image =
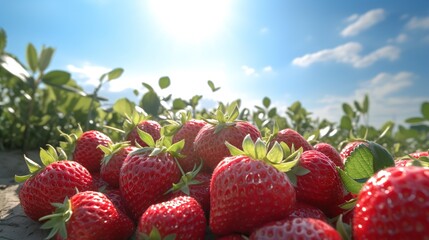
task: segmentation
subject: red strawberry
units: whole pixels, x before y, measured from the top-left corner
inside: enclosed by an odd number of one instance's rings
[[[76,162],[64,160],[58,161],[58,156],[52,156],[57,154],[51,145],[48,151],[41,149],[41,153],[42,161],[45,166],[44,168],[31,160],[25,157],[28,167],[29,165],[30,175],[22,176],[15,176],[15,181],[20,182],[25,181],[19,192],[19,199],[25,214],[30,218],[36,221],[41,217],[53,212],[55,208],[50,204],[56,202],[62,202],[66,196],[73,196],[77,191],[84,191],[93,189],[92,177],[90,173],[80,164]]]
[[[280,163],[282,156],[278,160],[270,157],[275,156],[282,155],[282,150],[272,150],[267,154],[266,144],[259,140],[254,144],[249,136],[246,136],[243,145],[244,152],[228,143],[228,147],[235,156],[227,157],[221,161],[214,171],[212,176],[210,188],[210,228],[214,234],[223,235],[235,233],[242,233],[247,234],[251,232],[256,228],[268,222],[282,219],[286,217],[296,201],[295,191],[287,176],[268,163]],[[273,155],[272,151],[278,151]]]
[[[298,200],[315,206],[325,212],[330,206],[339,204],[343,198],[344,190],[341,180],[333,162],[325,155],[315,150],[310,150],[303,153],[299,161],[299,166],[300,166],[310,171],[309,173],[297,177],[297,183],[296,187],[297,197]]]
[[[191,171],[194,167],[200,165],[201,161],[193,147],[194,142],[195,138],[202,127],[203,128],[207,123],[204,120],[199,120],[191,119],[184,122],[180,125],[180,129],[174,134],[172,141],[174,143],[178,142],[183,139],[185,140],[185,145],[181,152],[185,157],[178,159],[180,165],[185,172]]]
[[[137,146],[138,143],[141,146],[147,146],[147,144],[139,137],[138,130],[139,129],[147,133],[152,136],[155,142],[160,138],[160,131],[161,127],[159,123],[155,121],[149,119],[147,115],[140,113],[134,112],[132,116],[127,116],[124,122],[123,127],[125,136],[124,137],[126,141],[129,141],[132,146]]]
[[[228,112],[224,115],[220,108],[217,112],[218,119],[207,120],[209,123],[200,130],[194,141],[194,149],[199,157],[203,160],[204,164],[210,171],[214,170],[218,163],[224,158],[231,155],[228,149],[225,145],[226,141],[235,146],[240,148],[244,137],[249,134],[253,141],[262,136],[259,131],[259,130],[249,122],[241,121],[235,121],[235,120],[239,113],[237,107],[233,108],[231,107],[228,109],[232,112]]]
[[[262,239],[266,240],[273,239],[273,240],[280,239],[313,239],[336,240],[340,240],[342,239],[339,233],[331,226],[325,222],[317,219],[307,218],[295,218],[269,223],[253,232],[250,237],[250,240],[257,240]]]
[[[290,218],[312,218],[321,220],[325,222],[329,222],[326,216],[323,212],[323,211],[318,208],[308,204],[300,202],[297,202],[293,208],[291,210],[288,216]]]
[[[128,210],[127,212],[125,201],[119,189],[109,189],[111,190],[106,190],[103,192],[108,199],[112,202],[117,209],[128,215]]]
[[[422,157],[429,157],[429,153],[427,152],[413,152],[415,153],[410,153],[408,157],[408,155],[401,158],[395,161],[395,166],[400,167],[404,167],[410,165],[413,161],[414,160],[409,157],[410,156],[413,158],[418,159]]]
[[[108,183],[111,187],[115,188],[119,188],[119,178],[120,170],[124,161],[129,153],[138,148],[130,146],[126,143],[117,143],[115,144],[109,144],[108,147],[100,146],[101,150],[103,151],[105,155],[101,163],[100,175],[104,181]]]
[[[63,203],[55,203],[57,208],[55,213],[41,218],[41,221],[48,220],[41,228],[44,229],[52,229],[47,239],[57,235],[57,239],[78,240],[84,239],[87,240],[97,240],[99,239],[110,240],[128,239],[133,234],[134,228],[133,222],[124,214],[116,209],[112,202],[102,193],[91,191],[80,192],[71,197],[70,199],[66,198]]]
[[[381,170],[369,179],[364,185],[359,193],[353,219],[353,234],[355,239],[423,239],[428,236],[429,216],[429,168],[409,166],[411,167],[392,167]]]
[[[174,198],[180,196],[189,196],[194,198],[201,206],[204,211],[204,212],[208,214],[210,209],[210,186],[211,174],[203,172],[199,172],[191,181],[196,181],[196,183],[187,185],[188,189],[188,190],[183,191],[182,189],[178,189],[173,192],[172,193],[170,197],[170,198]],[[190,191],[187,194],[186,191]]]
[[[148,146],[135,151],[127,156],[120,171],[119,182],[121,192],[134,219],[138,219],[145,210],[151,205],[156,203],[164,198],[164,194],[171,188],[172,184],[178,182],[181,176],[180,171],[174,159],[174,155],[178,154],[173,150],[181,149],[184,144],[184,140],[171,146],[164,146],[169,142],[158,141],[155,143],[150,135],[139,130],[145,141]],[[161,140],[165,139],[162,136]]]
[[[422,157],[429,157],[429,152],[427,151],[425,152],[418,152],[410,153],[409,155],[414,158],[418,159]]]
[[[144,212],[139,221],[137,234],[141,237],[144,236],[150,236],[151,231],[156,228],[161,238],[157,239],[164,239],[166,236],[174,234],[176,240],[184,239],[204,239],[206,227],[206,221],[203,210],[197,201],[191,197],[185,196],[181,196],[168,201],[152,205]]]
[[[343,163],[344,163],[346,159],[350,156],[351,152],[360,145],[363,144],[368,145],[368,143],[364,141],[360,140],[355,140],[357,141],[352,141],[347,144],[346,146],[341,149],[340,153],[341,159],[342,157]]]
[[[98,131],[94,130],[90,130],[82,133],[77,139],[75,143],[75,147],[73,153],[73,160],[81,164],[85,167],[92,173],[98,173],[100,170],[100,165],[103,158],[104,154],[101,149],[98,148],[99,145],[107,146],[112,143],[110,138],[104,134]]]
[[[282,142],[286,143],[289,147],[291,149],[293,144],[295,150],[300,149],[298,148],[302,147],[304,152],[310,150],[314,149],[311,145],[302,135],[295,131],[291,129],[284,129],[274,134],[273,138],[271,140],[272,143],[276,142]]]
[[[105,189],[109,188],[109,184],[101,178],[100,174],[98,173],[91,173],[93,181],[93,186],[92,190],[97,191],[99,191],[101,189]]]
[[[244,240],[249,239],[245,236],[240,234],[230,234],[232,235],[221,236],[223,237],[216,238],[216,240]]]
[[[314,146],[314,149],[326,155],[329,159],[333,161],[336,166],[342,169],[344,168],[344,164],[342,159],[338,151],[331,145],[327,143],[319,143]]]

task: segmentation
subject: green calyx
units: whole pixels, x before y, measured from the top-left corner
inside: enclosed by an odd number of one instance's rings
[[[192,113],[189,111],[182,110],[178,112],[179,120],[175,121],[176,120],[166,120],[167,124],[164,127],[165,135],[168,136],[173,136],[181,129],[184,124],[192,119]]]
[[[149,234],[149,235],[145,233],[139,233],[138,235],[138,239],[141,240],[173,240],[176,238],[176,234],[170,234],[164,237],[161,236],[161,234],[158,229],[154,226]]]
[[[49,165],[54,162],[67,159],[67,155],[66,154],[62,148],[58,148],[56,149],[51,145],[47,144],[47,149],[40,148],[40,158],[42,162],[43,166],[41,166],[37,163],[26,156],[24,154],[24,159],[26,163],[27,167],[29,171],[29,174],[21,176],[17,175],[15,175],[15,181],[19,183],[26,181],[26,180],[35,175],[44,168],[44,167]]]
[[[268,148],[269,144],[259,138],[254,143],[249,134],[243,139],[242,148],[243,150],[240,149],[227,142],[225,143],[229,150],[232,156],[237,156],[242,155],[247,156],[255,160],[260,160],[274,167],[280,171],[285,173],[291,171],[297,164],[299,160],[303,150],[301,148],[295,151],[293,147],[289,148],[286,143],[280,142],[282,143],[275,142],[269,151]]]
[[[221,105],[220,105],[214,113],[212,119],[205,119],[203,120],[210,124],[216,126],[215,129],[215,134],[219,133],[221,130],[227,127],[235,125],[239,114],[238,104],[235,102],[226,107],[226,108]]]
[[[101,162],[102,165],[107,165],[110,160],[116,153],[120,151],[126,147],[130,146],[130,143],[128,142],[117,142],[119,143],[110,144],[109,142],[107,147],[103,145],[98,145],[98,148],[102,150],[104,154],[104,156]]]
[[[199,173],[202,168],[203,165],[201,161],[201,163],[198,167],[194,166],[194,168],[190,171],[186,173],[184,173],[184,172],[177,160],[178,159],[175,159],[176,163],[179,168],[181,172],[182,176],[179,182],[177,183],[173,183],[173,185],[164,195],[168,194],[168,193],[181,191],[187,195],[189,196],[190,194],[190,190],[188,186],[201,184],[202,183],[197,180],[195,180],[196,175]]]
[[[70,219],[73,213],[72,211],[71,204],[71,200],[67,197],[66,197],[63,203],[52,203],[52,205],[57,208],[56,209],[54,213],[43,217],[39,219],[39,221],[43,221],[47,220],[41,227],[41,229],[51,229],[49,234],[46,238],[46,239],[50,239],[54,237],[57,233],[58,234],[60,235],[62,239],[67,239],[67,233],[66,224]]]
[[[138,128],[137,129],[138,134],[140,139],[148,145],[147,147],[142,147],[137,143],[138,149],[130,153],[133,155],[142,153],[146,152],[150,152],[149,156],[154,156],[158,155],[162,153],[170,153],[173,157],[180,158],[184,157],[180,152],[183,148],[185,144],[184,138],[180,141],[173,144],[172,142],[172,138],[164,135],[164,128],[161,129],[161,137],[155,142],[152,136],[146,132]]]
[[[126,136],[132,131],[136,128],[137,125],[142,122],[150,119],[150,117],[148,115],[143,112],[134,111],[131,116],[130,116],[126,114],[126,118],[123,124],[122,130],[119,131],[123,132]]]
[[[60,136],[64,137],[66,141],[65,142],[63,141],[60,142],[60,147],[68,154],[66,155],[72,156],[73,151],[74,152],[78,138],[83,134],[83,131],[80,125],[78,125],[78,127],[73,133],[67,134],[63,132],[59,129],[57,130],[60,132]]]

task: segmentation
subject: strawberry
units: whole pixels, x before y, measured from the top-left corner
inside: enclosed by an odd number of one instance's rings
[[[197,201],[191,197],[185,196],[180,196],[168,201],[152,205],[143,213],[138,223],[137,235],[142,239],[147,239],[154,227],[159,232],[160,240],[169,235],[175,235],[175,240],[186,239],[204,239],[206,227],[206,221],[203,210]]]
[[[223,236],[215,239],[219,240],[244,240],[249,239],[245,236],[240,234],[231,234],[229,235]]]
[[[308,204],[300,202],[297,202],[293,208],[291,210],[288,216],[290,218],[299,218],[297,217],[304,218],[310,218],[317,219],[321,220],[325,222],[329,222],[326,216],[323,212],[323,211],[318,208]]]
[[[224,158],[215,169],[212,176],[210,187],[210,228],[214,234],[223,235],[238,233],[248,234],[258,227],[268,222],[282,219],[286,217],[296,201],[295,191],[286,174],[280,171],[275,167],[284,168],[285,164],[282,163],[283,155],[283,150],[278,143],[267,153],[266,144],[259,139],[254,144],[249,135],[247,135],[243,141],[243,151],[227,142],[227,145],[231,152],[234,156]]]
[[[396,160],[395,162],[395,166],[400,167],[404,167],[412,164],[414,160],[418,160],[421,158],[427,158],[429,157],[429,153],[427,152],[413,152],[415,153],[411,153],[403,157]]]
[[[313,239],[336,240],[340,240],[342,239],[339,233],[331,226],[325,222],[317,219],[307,218],[295,218],[291,219],[287,219],[270,223],[269,223],[253,232],[250,237],[250,240],[254,240],[263,239],[267,240],[272,239]]]
[[[119,176],[120,170],[124,161],[129,153],[138,148],[131,146],[127,143],[121,142],[122,143],[110,144],[106,147],[101,145],[99,147],[105,154],[101,164],[100,174],[102,179],[109,184],[112,188],[119,188]]]
[[[238,109],[236,105],[231,105],[225,115],[219,107],[216,113],[217,118],[207,120],[209,124],[208,124],[201,129],[195,138],[194,145],[194,149],[197,154],[197,156],[203,160],[205,166],[211,171],[213,171],[219,162],[225,157],[230,156],[229,150],[225,145],[225,141],[227,141],[231,144],[237,147],[241,147],[241,143],[246,135],[250,134],[251,139],[255,140],[261,136],[259,130],[254,126],[248,122],[242,121],[235,121],[239,114]]]
[[[353,235],[355,239],[423,239],[428,236],[429,217],[429,169],[420,167],[411,166],[409,167],[390,167],[379,171],[366,182],[359,193],[353,219]]]
[[[114,205],[118,210],[120,210],[128,215],[128,212],[126,208],[125,201],[119,189],[107,189],[109,190],[104,190],[104,194]]]
[[[105,189],[109,188],[109,184],[101,178],[101,177],[100,173],[91,173],[93,181],[93,186],[92,190],[97,191],[100,189]]]
[[[156,142],[160,137],[160,131],[161,127],[159,123],[155,121],[150,120],[148,116],[138,112],[134,112],[131,116],[127,116],[123,125],[124,133],[124,137],[126,141],[129,141],[132,146],[147,146],[147,144],[139,138],[138,129],[139,129],[147,133],[152,136],[152,137]]]
[[[91,191],[84,191],[73,195],[70,199],[66,198],[63,203],[55,203],[56,209],[53,214],[42,217],[40,221],[48,221],[40,227],[43,229],[52,229],[47,239],[51,238],[57,235],[57,239],[64,239],[71,240],[78,239],[93,240],[103,239],[107,240],[128,239],[133,234],[134,228],[133,222],[124,214],[116,209],[113,203],[102,193]]]
[[[61,133],[62,136],[66,138],[67,142],[64,146],[73,157],[73,160],[81,164],[86,168],[92,173],[99,173],[100,169],[101,160],[103,159],[104,154],[102,150],[97,147],[100,145],[107,146],[113,142],[108,136],[103,133],[96,130],[92,130],[83,132],[79,125],[79,128],[76,133],[69,134]]]
[[[174,159],[175,156],[179,155],[178,152],[184,144],[184,140],[170,146],[168,141],[164,141],[164,137],[162,137],[155,143],[151,135],[140,130],[138,130],[141,137],[149,147],[144,147],[134,151],[127,156],[120,171],[119,182],[120,190],[134,219],[137,220],[150,205],[156,203],[164,197],[164,193],[170,189],[172,184],[178,182],[181,176],[180,171]]]
[[[173,136],[172,141],[174,143],[178,142],[183,139],[185,140],[185,145],[181,152],[184,156],[183,158],[179,158],[178,160],[184,172],[188,172],[192,170],[194,166],[198,166],[201,162],[201,161],[194,150],[194,140],[201,128],[203,128],[207,123],[202,120],[191,119],[189,111],[187,114],[183,113],[182,112],[180,122],[169,121],[170,125],[167,128]]]
[[[344,190],[341,180],[333,162],[324,154],[315,150],[310,150],[303,153],[299,161],[299,165],[309,171],[309,173],[297,177],[296,190],[298,200],[315,206],[319,208],[326,213],[325,211],[333,205],[338,205],[343,198]]]
[[[292,129],[287,128],[279,131],[278,132],[274,131],[273,136],[270,137],[270,141],[271,143],[278,142],[282,142],[286,143],[289,147],[290,148],[294,147],[294,149],[298,149],[302,147],[302,148],[304,152],[310,150],[314,149],[313,148],[309,142],[300,134]]]
[[[24,156],[26,162],[31,174],[24,176],[15,176],[16,182],[24,182],[19,192],[19,199],[25,214],[36,222],[41,217],[51,213],[55,209],[50,203],[63,201],[66,196],[70,197],[75,194],[77,190],[82,191],[90,190],[93,188],[92,177],[88,170],[78,163],[73,161],[63,160],[59,161],[61,157],[52,146],[48,145],[48,150],[41,149],[40,154],[44,167],[41,167],[40,165]]]
[[[360,145],[363,144],[367,145],[369,144],[365,141],[361,140],[356,140],[348,143],[341,149],[340,154],[340,155],[344,163],[346,160],[350,155],[352,151]]]
[[[319,143],[314,146],[314,149],[324,154],[338,167],[342,169],[344,169],[344,164],[342,159],[338,151],[331,145],[327,143]]]

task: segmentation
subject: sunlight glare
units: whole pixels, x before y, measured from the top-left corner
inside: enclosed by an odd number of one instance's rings
[[[156,20],[164,31],[178,41],[183,41],[189,43],[198,43],[216,36],[224,27],[230,11],[230,2],[227,0],[218,0],[216,1],[210,0],[152,0],[149,3],[151,13],[153,14]]]

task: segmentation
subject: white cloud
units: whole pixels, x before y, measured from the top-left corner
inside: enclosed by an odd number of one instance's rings
[[[406,26],[409,29],[421,29],[428,30],[429,28],[429,15],[428,17],[418,18],[419,17],[414,17],[409,20]]]
[[[382,9],[374,9],[369,11],[362,15],[358,15],[356,14],[352,15],[347,18],[347,21],[352,22],[352,23],[347,26],[341,33],[342,36],[345,37],[355,36],[356,35],[363,31],[368,29],[384,19],[385,17],[385,11]]]
[[[76,78],[84,81],[84,84],[89,85],[98,86],[99,82],[99,79],[101,75],[110,71],[111,69],[101,66],[97,66],[90,63],[89,62],[85,62],[81,67],[76,66],[72,64],[67,65],[66,67],[69,72]]]
[[[397,36],[397,37],[389,39],[388,42],[391,43],[403,43],[407,41],[408,40],[408,36],[405,34],[402,33]]]
[[[416,76],[412,72],[402,71],[395,74],[381,72],[371,79],[363,82],[361,84],[354,92],[338,96],[328,95],[320,100],[322,107],[314,109],[310,109],[314,114],[316,116],[334,121],[338,121],[343,114],[342,105],[345,102],[351,104],[356,100],[361,102],[366,94],[369,94],[370,106],[370,110],[369,115],[370,125],[381,126],[387,118],[393,120],[396,122],[403,122],[404,119],[414,114],[418,115],[420,105],[424,100],[422,97],[405,97],[397,95],[399,92],[413,85],[413,80]]]
[[[307,54],[303,56],[293,59],[292,64],[302,67],[307,67],[314,63],[319,62],[327,62],[332,61],[349,64],[356,68],[366,67],[374,63],[379,60],[383,59],[387,59],[391,61],[395,60],[399,57],[400,53],[400,49],[396,47],[392,46],[386,46],[378,49],[364,56],[360,55],[362,48],[361,44],[354,42],[350,42],[331,49],[324,49],[314,53]]]
[[[263,72],[267,72],[268,73],[273,71],[272,67],[271,66],[267,66],[263,68]]]
[[[245,75],[249,76],[256,75],[256,71],[255,69],[250,67],[246,65],[243,65],[241,68],[243,71]]]

